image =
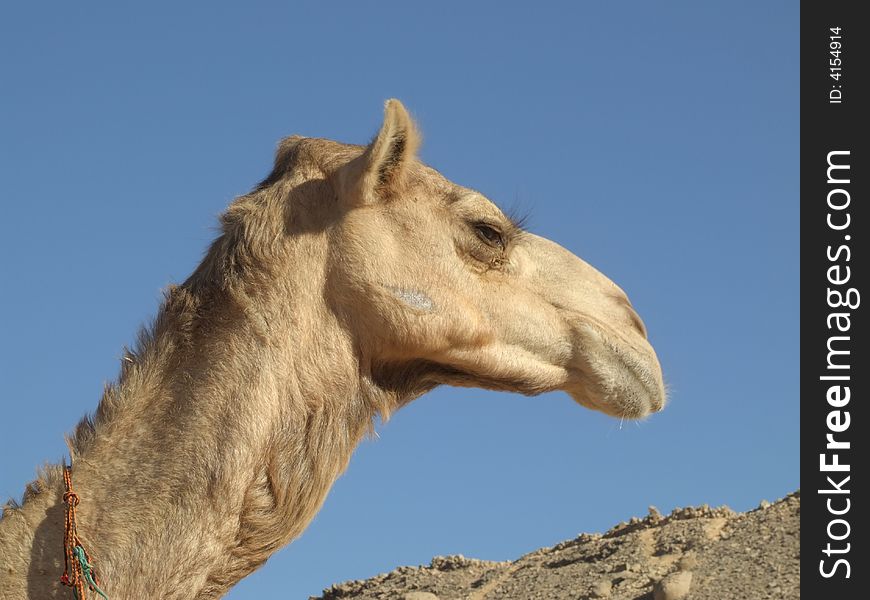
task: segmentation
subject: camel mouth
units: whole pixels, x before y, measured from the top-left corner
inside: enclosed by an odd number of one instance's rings
[[[586,323],[578,331],[582,338],[583,356],[578,356],[580,365],[572,370],[576,376],[572,378],[572,385],[566,390],[576,402],[586,407],[614,417],[630,419],[641,419],[662,410],[666,402],[666,394],[660,365],[653,349],[646,339],[636,335],[629,341],[613,331],[605,331],[600,327]]]

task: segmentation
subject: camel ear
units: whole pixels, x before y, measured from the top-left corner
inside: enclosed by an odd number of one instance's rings
[[[420,136],[411,117],[401,102],[395,99],[390,99],[385,103],[384,120],[379,132],[361,155],[343,167],[339,174],[340,185],[343,193],[355,203],[366,203],[395,194],[404,187],[409,164],[415,156],[420,143]]]

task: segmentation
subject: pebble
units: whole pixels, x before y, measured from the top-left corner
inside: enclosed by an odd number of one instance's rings
[[[670,574],[657,583],[654,588],[653,595],[653,600],[684,600],[688,595],[692,579],[692,571],[678,571]]]
[[[678,565],[679,568],[684,571],[690,571],[696,567],[697,567],[698,563],[697,557],[693,554],[689,553],[680,558]]]
[[[606,579],[602,579],[595,584],[592,588],[591,593],[591,598],[606,598],[610,596],[612,589],[612,582]]]

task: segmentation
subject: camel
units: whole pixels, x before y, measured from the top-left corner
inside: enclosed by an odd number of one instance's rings
[[[665,397],[661,369],[642,322],[622,290],[594,268],[555,243],[523,230],[481,193],[453,183],[415,157],[421,139],[413,121],[400,101],[388,100],[379,132],[367,147],[293,135],[279,144],[271,174],[249,193],[235,199],[221,217],[221,232],[189,279],[167,291],[154,322],[124,354],[117,382],[107,386],[94,415],[83,419],[68,438],[73,484],[79,497],[78,534],[92,556],[103,590],[111,600],[151,598],[198,600],[218,598],[301,533],[313,517],[360,441],[393,412],[438,385],[478,387],[533,395],[562,389],[581,405],[620,418],[640,419],[663,408]],[[61,466],[52,464],[27,486],[22,503],[6,505],[0,525],[0,599],[61,598],[71,593],[58,582],[63,569],[64,491]]]

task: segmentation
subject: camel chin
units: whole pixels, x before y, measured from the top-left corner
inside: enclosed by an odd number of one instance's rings
[[[619,336],[611,333],[605,335],[598,327],[584,326],[583,331],[583,346],[586,351],[578,368],[571,369],[572,377],[566,391],[578,403],[585,407],[622,419],[642,419],[663,409],[666,402],[666,393],[660,366],[652,348],[645,338],[633,335],[631,342],[625,341]]]

